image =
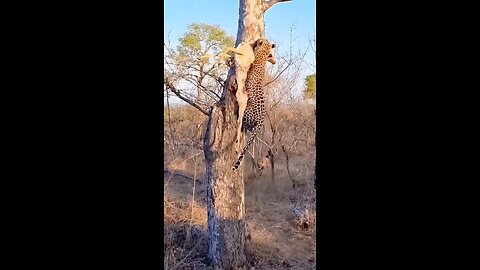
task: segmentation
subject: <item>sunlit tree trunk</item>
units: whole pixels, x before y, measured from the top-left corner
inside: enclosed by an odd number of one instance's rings
[[[246,266],[246,259],[244,254],[245,240],[245,198],[244,194],[243,167],[233,174],[232,169],[237,157],[233,148],[236,137],[236,104],[235,95],[229,92],[235,71],[232,67],[228,74],[222,96],[218,104],[214,105],[211,109],[204,140],[204,152],[206,161],[208,224],[208,257],[210,262],[214,267],[222,269],[239,269]],[[285,1],[243,0],[239,0],[239,18],[236,45],[242,42],[253,42],[260,38],[265,36],[264,12],[276,3]]]

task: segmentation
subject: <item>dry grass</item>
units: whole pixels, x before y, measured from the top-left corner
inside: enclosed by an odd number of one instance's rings
[[[204,259],[206,255],[207,244],[206,226],[207,219],[205,206],[201,206],[196,203],[188,203],[181,200],[174,200],[170,198],[166,198],[164,202],[164,225],[164,263],[165,269],[205,269],[205,264]]]
[[[313,136],[289,148],[289,164],[290,174],[288,173],[285,159],[281,152],[277,153],[275,164],[275,180],[273,184],[269,168],[259,177],[252,176],[250,159],[245,160],[246,176],[246,215],[247,231],[246,254],[251,269],[316,269],[316,229],[315,194],[313,183],[315,149],[311,147]],[[201,146],[201,136],[193,138],[192,134],[203,134],[202,124],[204,119],[191,108],[171,110],[176,121],[174,127],[177,144],[174,157],[170,144],[166,142],[164,166],[168,172],[164,176],[164,244],[164,269],[210,269],[206,262],[207,242],[207,225],[206,190],[204,178],[205,168]],[[281,143],[288,147],[294,140],[295,133],[292,126],[295,116],[291,113],[285,128],[292,127],[292,130],[288,130]],[[302,219],[297,218],[294,213],[295,208],[303,209]],[[262,136],[268,138],[269,134],[267,128]],[[292,189],[292,177],[297,188]],[[165,133],[168,133],[168,124],[165,123]],[[200,130],[196,131],[192,128],[197,126]],[[200,143],[200,148],[195,147],[196,143]],[[282,114],[289,114],[286,109]],[[266,151],[264,146],[262,154]]]

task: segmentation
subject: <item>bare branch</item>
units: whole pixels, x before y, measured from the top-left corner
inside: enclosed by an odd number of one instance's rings
[[[214,74],[215,70],[220,66],[220,63],[215,63],[205,71],[202,63],[199,68],[193,63],[182,61],[176,61],[175,51],[165,42],[164,44],[166,54],[164,60],[165,66],[169,68],[170,72],[173,77],[164,84],[170,88],[172,93],[177,97],[198,109],[203,113],[206,114],[207,108],[211,105],[210,102],[199,100],[189,96],[186,92],[180,89],[176,88],[173,84],[174,81],[182,80],[191,84],[196,88],[197,92],[201,92],[214,102],[220,100],[220,94],[216,92],[217,85],[223,89],[224,85],[224,80],[222,77],[222,73],[218,74]],[[206,75],[213,80],[213,84],[209,84],[209,81],[202,83]],[[206,49],[208,50],[213,45],[211,45]]]
[[[165,170],[164,168],[164,174],[175,175],[177,175],[185,178],[189,180],[194,180],[194,179],[184,174],[176,172],[170,172],[169,170]]]
[[[292,112],[294,113],[297,118],[298,119],[307,127],[312,131],[315,133],[316,133],[316,128],[305,119],[301,114],[297,113],[297,110],[294,105],[290,104],[291,109],[292,107]]]
[[[291,174],[289,163],[289,157],[286,150],[285,151],[285,147],[286,146],[282,145],[282,149],[286,157],[286,160],[287,164],[286,163],[287,172],[289,176],[289,177],[292,182],[293,189],[295,189],[295,180],[292,174]]]
[[[285,71],[295,62],[290,61],[286,64],[288,65],[282,70],[271,80],[263,85],[264,87],[276,81],[284,71]]]
[[[278,3],[285,2],[289,2],[292,0],[271,0],[269,1],[265,1],[264,4],[263,9],[264,13],[266,11],[274,5]]]
[[[206,75],[217,81],[222,87],[223,89],[224,84],[224,80],[220,77],[213,74],[211,74],[210,70],[206,72],[204,72],[204,75]],[[201,70],[196,67],[190,65],[180,64],[175,64],[178,66],[183,67],[187,69],[192,69],[196,71],[201,72],[199,71]],[[199,78],[198,77],[198,76],[191,74],[186,74],[192,76]]]
[[[192,106],[196,108],[201,112],[207,116],[210,114],[202,108],[197,104],[191,100],[183,96],[178,89],[175,88],[171,82],[165,79],[164,78],[164,83],[169,90],[173,93],[179,98],[186,102]]]

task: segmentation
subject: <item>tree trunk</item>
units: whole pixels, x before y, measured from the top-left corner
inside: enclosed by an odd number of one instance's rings
[[[233,173],[232,168],[237,158],[233,147],[236,139],[237,117],[235,96],[229,91],[234,77],[235,69],[230,68],[220,101],[211,108],[204,140],[204,151],[206,163],[207,190],[208,228],[208,259],[213,267],[223,269],[240,269],[246,267],[246,259],[244,254],[245,240],[245,200],[243,174],[243,166],[240,166],[239,170]],[[237,34],[236,46],[242,42],[253,42],[260,38],[265,36],[264,14],[267,2],[273,5],[272,1],[266,2],[262,0],[240,0],[238,33]]]

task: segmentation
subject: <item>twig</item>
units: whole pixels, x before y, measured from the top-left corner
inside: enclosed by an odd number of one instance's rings
[[[285,154],[286,158],[287,165],[286,163],[287,170],[289,177],[292,182],[293,185],[293,189],[295,189],[295,181],[290,171],[289,166],[289,158],[284,145],[282,145],[282,149]]]
[[[175,175],[183,177],[189,180],[194,180],[194,179],[188,176],[181,173],[175,172],[173,173],[167,170],[164,170],[164,174],[167,173],[171,175]]]
[[[258,140],[263,143],[270,149],[272,149],[272,147],[268,144],[259,138],[255,138]]]
[[[195,154],[186,159],[179,163],[175,167],[171,173],[170,171],[170,176],[168,180],[167,179],[167,183],[164,186],[164,190],[166,189],[171,179],[174,174],[174,173],[180,165],[181,164],[194,157],[203,153],[204,152],[199,152]],[[167,172],[169,171],[165,171],[163,172]]]
[[[207,112],[197,104],[187,98],[183,97],[180,92],[175,88],[171,82],[166,79],[164,79],[164,82],[167,88],[171,90],[176,96],[186,102],[192,106],[196,108],[201,112],[207,116],[209,115],[208,112]]]
[[[270,150],[269,148],[267,156],[268,157],[270,161],[271,171],[271,180],[273,186],[275,182],[274,165],[274,156],[275,156],[271,148]]]
[[[289,104],[289,106],[293,109],[292,111],[299,120],[304,123],[304,125],[311,129],[315,134],[316,132],[316,128],[312,125],[306,121],[304,117],[297,113],[297,111],[292,104]]]
[[[183,259],[171,268],[171,270],[177,269],[188,257],[192,252],[194,250],[202,243],[202,241],[198,241],[194,247],[189,251]]]
[[[276,81],[280,76],[285,71],[292,65],[297,61],[290,61],[288,62],[286,67],[282,70],[271,80],[263,85],[264,87]]]
[[[197,160],[195,156],[194,161],[194,173],[193,184],[192,201],[191,214],[192,224],[193,222],[193,213],[194,209],[193,208],[195,201],[195,188],[196,178],[196,174]]]

